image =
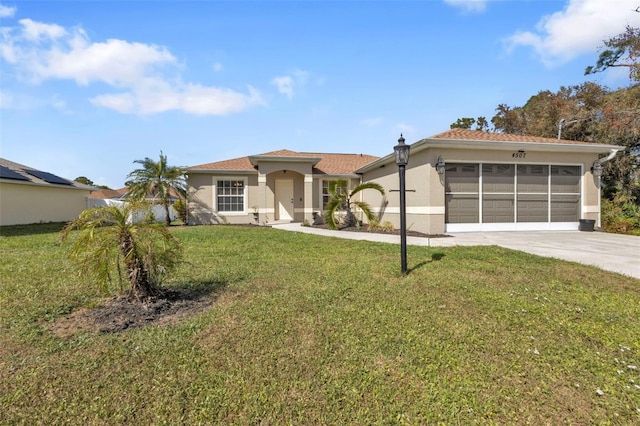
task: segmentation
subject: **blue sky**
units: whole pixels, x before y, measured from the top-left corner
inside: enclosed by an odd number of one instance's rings
[[[492,117],[498,104],[521,106],[535,93],[593,80],[613,88],[629,84],[626,74],[616,70],[589,77],[583,76],[584,67],[594,63],[603,40],[623,32],[625,25],[640,26],[639,0],[565,0],[263,1],[0,1],[0,157],[70,178],[86,176],[96,183],[121,188],[128,173],[137,166],[132,161],[146,157],[157,159],[161,149],[172,165],[188,166],[282,149],[316,152],[364,153],[381,156],[390,153],[402,131],[409,143],[446,130],[458,117]]]

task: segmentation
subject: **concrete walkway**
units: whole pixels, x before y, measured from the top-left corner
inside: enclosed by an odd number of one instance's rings
[[[604,270],[620,273],[640,279],[640,237],[599,232],[561,231],[531,231],[524,232],[454,233],[449,237],[433,238],[407,237],[407,245],[414,245],[436,247],[490,245],[496,245],[537,255],[561,259],[599,267]],[[343,238],[400,244],[400,236],[394,235],[359,232],[337,231],[302,226],[298,223],[272,225],[276,229]]]

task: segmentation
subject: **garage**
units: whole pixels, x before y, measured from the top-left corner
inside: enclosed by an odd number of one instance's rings
[[[445,224],[447,232],[519,230],[567,230],[576,229],[581,215],[581,181],[583,174],[582,165],[560,164],[472,163],[446,163],[445,176]]]

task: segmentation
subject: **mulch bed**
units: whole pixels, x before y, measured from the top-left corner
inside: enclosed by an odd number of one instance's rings
[[[340,231],[355,232],[375,233],[382,234],[396,235],[400,235],[400,229],[395,229],[391,231],[377,230],[369,230],[368,224],[364,224],[358,227],[347,227],[339,228]],[[407,230],[406,235],[411,237],[434,238],[439,238],[450,237],[449,235],[441,234],[428,234],[411,230]],[[329,229],[326,224],[320,224],[318,225],[313,225],[314,228]]]

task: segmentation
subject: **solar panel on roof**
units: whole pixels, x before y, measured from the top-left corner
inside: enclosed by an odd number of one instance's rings
[[[25,172],[42,180],[49,183],[56,184],[69,185],[73,185],[67,180],[50,173],[37,170],[28,169],[24,169]]]
[[[4,166],[0,166],[0,178],[12,179],[17,180],[29,181],[29,179],[22,175]]]

